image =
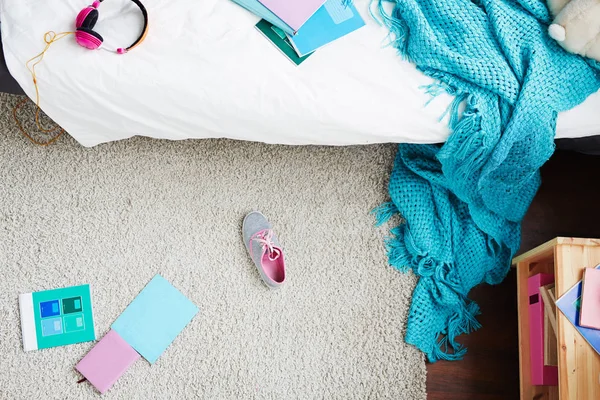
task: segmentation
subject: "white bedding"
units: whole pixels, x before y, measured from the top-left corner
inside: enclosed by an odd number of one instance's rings
[[[90,51],[78,46],[71,36],[53,44],[37,70],[42,109],[85,147],[138,135],[174,139],[222,137],[285,144],[324,144],[339,145],[390,142],[436,143],[444,141],[448,134],[445,123],[437,121],[452,98],[443,94],[424,108],[429,97],[418,87],[431,82],[407,62],[402,62],[393,48],[384,47],[387,30],[377,25],[368,14],[368,0],[355,0],[367,26],[319,50],[299,67],[295,66],[254,29],[257,18],[229,0],[145,0],[150,28],[146,41],[128,54],[119,55],[105,51]],[[43,34],[51,29],[57,32],[73,30],[75,17],[92,0],[0,0],[4,51],[9,70],[30,97],[34,98],[34,87],[24,62],[44,49]],[[126,47],[138,36],[142,21],[140,10],[128,0],[105,0],[99,8],[100,18],[95,30],[102,34],[108,48]],[[579,107],[559,116],[557,137],[582,137],[600,133],[600,95],[595,94]]]

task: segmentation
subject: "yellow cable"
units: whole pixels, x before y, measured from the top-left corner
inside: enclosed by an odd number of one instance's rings
[[[31,74],[35,89],[36,95],[36,114],[35,118],[36,124],[39,130],[44,133],[50,133],[58,130],[58,133],[46,142],[42,142],[35,139],[25,131],[25,130],[18,119],[17,112],[25,103],[27,100],[27,96],[13,108],[13,116],[17,125],[23,134],[32,142],[41,146],[46,146],[55,142],[65,132],[60,126],[50,129],[45,129],[40,125],[39,118],[39,113],[40,109],[39,104],[39,90],[37,82],[35,67],[43,60],[46,52],[53,43],[75,32],[64,32],[56,34],[53,30],[45,33],[44,38],[46,45],[42,52],[28,60],[25,65]],[[36,61],[31,66],[29,65],[32,61]]]

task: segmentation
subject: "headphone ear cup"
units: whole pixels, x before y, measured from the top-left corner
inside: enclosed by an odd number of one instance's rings
[[[94,50],[100,48],[103,42],[103,37],[98,33],[90,29],[81,27],[76,30],[75,37],[78,44],[89,49],[93,49]]]
[[[81,21],[80,26],[77,26],[77,28],[93,29],[96,24],[98,20],[99,14],[98,10],[92,7],[88,7],[89,11],[83,20]],[[78,15],[76,22],[80,20],[79,16]],[[85,11],[83,9],[82,13]]]

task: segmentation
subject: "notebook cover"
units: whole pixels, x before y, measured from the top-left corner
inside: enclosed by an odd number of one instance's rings
[[[259,0],[259,1],[295,31],[299,30],[323,4],[325,0]]]
[[[263,34],[267,40],[268,40],[295,65],[299,65],[313,53],[311,53],[303,57],[297,55],[285,32],[267,21],[263,19],[256,24],[256,29]]]
[[[600,329],[600,271],[592,268],[585,268],[582,283],[581,309],[579,323],[580,321],[580,326],[595,329]]]
[[[118,379],[140,356],[134,349],[113,330],[110,330],[90,351],[75,367],[98,391],[102,394],[112,387]]]
[[[111,327],[115,331],[132,347],[143,357],[151,363],[154,363],[196,314],[199,310],[194,304],[160,275],[156,275],[116,320]]]
[[[557,306],[565,316],[575,327],[583,337],[591,346],[596,352],[600,353],[600,330],[583,327],[579,324],[580,314],[580,304],[582,288],[582,283],[581,280],[556,301]],[[600,266],[599,265],[594,268],[599,270]]]
[[[344,5],[345,0],[327,0],[324,4],[304,25],[294,36],[290,38],[298,55],[302,56],[310,53],[321,47],[354,31],[366,25],[353,4]]]
[[[23,294],[19,294],[19,303],[24,351],[36,350],[96,340],[90,289],[89,284],[69,287]]]
[[[278,27],[288,34],[292,35],[296,32],[283,21],[270,11],[270,10],[257,0],[232,0],[236,3],[246,9],[252,13],[265,20]]]

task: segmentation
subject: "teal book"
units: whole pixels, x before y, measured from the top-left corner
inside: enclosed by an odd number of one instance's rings
[[[262,3],[257,0],[231,0],[238,4],[257,16],[268,21],[272,24],[278,27],[285,32],[290,35],[294,35],[295,31],[288,25],[266,7]]]
[[[307,22],[298,30],[294,36],[289,37],[298,55],[302,56],[310,53],[321,47],[338,39],[364,26],[364,22],[354,5],[346,0],[327,0]]]
[[[264,36],[292,62],[296,65],[299,65],[313,53],[311,53],[301,57],[297,54],[285,32],[276,26],[263,19],[257,23],[255,27]]]
[[[156,275],[130,304],[112,325],[111,327],[121,338],[150,363],[154,363],[198,312],[200,310],[189,299],[160,275]]]
[[[29,293],[19,294],[19,301],[24,351],[42,349],[96,340],[94,324],[92,303],[89,284]]]

